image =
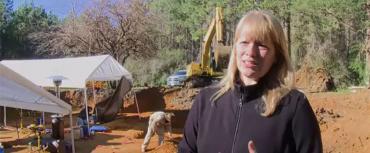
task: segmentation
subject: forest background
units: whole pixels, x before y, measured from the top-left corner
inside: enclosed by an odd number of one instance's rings
[[[369,22],[370,16],[370,1],[364,0],[228,0],[94,0],[89,7],[77,14],[73,8],[65,18],[59,18],[51,12],[46,12],[44,8],[28,3],[14,9],[12,0],[0,0],[0,60],[9,59],[26,59],[83,56],[109,54],[115,58],[133,74],[134,83],[137,87],[146,84],[156,86],[165,84],[168,76],[176,70],[183,69],[192,61],[196,60],[199,55],[202,39],[214,14],[216,6],[224,8],[225,30],[225,43],[232,46],[235,27],[239,19],[249,10],[260,9],[270,11],[281,19],[289,44],[289,50],[295,69],[299,70],[303,66],[326,69],[333,78],[335,86],[340,89],[352,86],[369,86],[369,74],[370,32]]]

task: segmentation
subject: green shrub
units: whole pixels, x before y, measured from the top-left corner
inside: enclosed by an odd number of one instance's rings
[[[351,82],[355,85],[363,85],[365,84],[368,77],[368,75],[366,72],[366,56],[361,50],[362,47],[359,45],[355,45],[350,48],[349,66],[348,66],[350,73],[351,71],[351,76],[350,78]]]
[[[167,77],[176,70],[184,68],[186,64],[185,57],[185,51],[178,49],[173,49],[165,48],[157,52],[157,54],[150,58],[146,59],[138,59],[136,60],[131,58],[126,62],[125,66],[128,70],[128,71],[132,73],[134,81],[134,86],[142,86],[146,84],[152,86],[156,86],[165,85]]]

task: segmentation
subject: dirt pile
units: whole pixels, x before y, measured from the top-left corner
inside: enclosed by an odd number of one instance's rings
[[[170,88],[163,88],[157,87],[155,88],[144,88],[136,91],[136,98],[139,106],[140,116],[145,118],[149,117],[152,112],[159,111],[171,112],[175,114],[175,116],[172,121],[172,126],[175,128],[183,128],[187,117],[188,112],[192,105],[193,100],[196,95],[200,89]],[[124,113],[137,113],[137,107],[135,103],[135,99],[134,95],[128,95],[123,104],[124,106]]]
[[[312,68],[305,65],[304,64],[296,73],[296,78],[295,82],[297,87],[307,92],[323,92],[328,91],[334,89],[334,83],[333,79],[330,75],[325,69],[321,68]]]
[[[194,100],[195,96],[199,93],[200,89],[196,88],[192,88],[188,89],[184,88],[177,88],[179,89],[170,90],[166,90],[164,94],[164,97],[166,105],[166,109],[173,110],[188,110],[191,108],[193,100]]]
[[[146,88],[148,89],[143,89],[135,92],[137,101],[139,106],[140,112],[154,111],[165,110],[190,110],[193,100],[198,93],[200,89],[195,88],[193,89],[174,88],[170,89],[162,88]],[[125,112],[137,112],[136,108],[135,99],[134,95],[129,95],[124,101]]]
[[[149,152],[152,153],[177,153],[177,144],[173,143],[175,142],[165,141],[164,144],[158,147],[151,151]]]

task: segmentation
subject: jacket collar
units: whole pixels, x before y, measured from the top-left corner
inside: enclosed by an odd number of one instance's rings
[[[254,85],[245,86],[241,81],[242,80],[238,79],[235,84],[234,92],[233,93],[244,103],[248,102],[257,98],[261,97],[263,93],[263,89],[264,89],[262,84],[260,83],[258,83]]]

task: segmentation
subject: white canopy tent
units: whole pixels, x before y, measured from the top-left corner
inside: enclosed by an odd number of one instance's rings
[[[1,63],[16,72],[20,74],[31,81],[40,86],[47,87],[54,87],[53,83],[49,77],[54,76],[62,76],[66,78],[63,82],[60,87],[71,88],[85,88],[86,82],[92,80],[96,81],[119,80],[123,76],[127,79],[132,81],[132,77],[130,73],[117,62],[114,58],[109,55],[102,55],[100,56],[81,57],[73,58],[47,59],[31,60],[5,60],[1,61]]]
[[[132,75],[124,68],[114,58],[109,55],[101,55],[99,56],[80,57],[74,58],[48,59],[32,60],[7,60],[1,61],[1,63],[16,72],[20,74],[34,83],[40,86],[47,87],[54,87],[53,81],[49,77],[56,76],[61,76],[67,78],[62,83],[60,87],[69,88],[84,88],[84,96],[86,111],[86,116],[88,117],[86,85],[87,81],[103,81],[118,80],[122,78],[122,76],[127,79],[132,83]]]
[[[70,126],[72,130],[72,109],[70,105],[64,102],[58,98],[54,96],[42,88],[34,84],[30,81],[13,71],[6,67],[0,64],[0,105],[6,107],[10,107],[37,111],[44,112],[57,113],[63,115],[70,115]],[[74,145],[74,136],[72,131],[71,134],[73,152],[75,152]]]

